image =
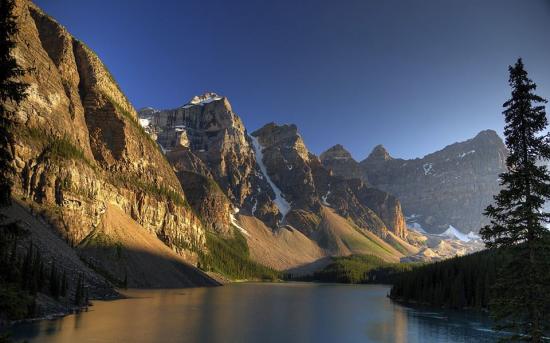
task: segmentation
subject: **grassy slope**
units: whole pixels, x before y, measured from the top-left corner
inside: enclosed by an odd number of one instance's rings
[[[255,262],[250,258],[250,254],[246,239],[238,229],[234,228],[233,238],[224,238],[210,232],[207,232],[206,242],[209,253],[199,253],[199,267],[206,271],[218,273],[232,280],[274,280],[279,278],[279,272]]]
[[[364,230],[360,230],[348,221],[337,214],[330,208],[324,207],[322,211],[322,220],[317,235],[317,241],[329,251],[332,255],[343,256],[354,254],[373,255],[378,257],[388,262],[398,262],[404,255],[396,249],[372,233]]]

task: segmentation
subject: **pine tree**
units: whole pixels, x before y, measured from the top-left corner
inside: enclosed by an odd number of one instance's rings
[[[60,287],[57,270],[54,260],[50,272],[50,281],[49,279],[50,287],[50,293],[53,297],[57,299],[59,297],[60,291]]]
[[[495,203],[487,207],[485,213],[492,222],[481,230],[481,234],[488,248],[500,248],[508,257],[506,263],[497,276],[490,308],[500,328],[511,329],[517,334],[511,338],[539,342],[550,327],[550,247],[549,232],[543,225],[550,222],[550,214],[544,213],[543,204],[550,199],[550,173],[546,166],[540,164],[550,159],[550,137],[541,133],[548,127],[544,104],[546,100],[534,94],[536,86],[528,77],[520,58],[515,65],[509,67],[510,76],[509,83],[512,88],[512,97],[503,104],[506,124],[504,132],[509,153],[506,162],[508,171],[500,175],[502,190],[494,197]]]
[[[79,275],[75,292],[75,297],[74,304],[78,306],[80,306],[82,302],[83,294],[83,290],[82,277],[83,276]]]
[[[128,280],[127,273],[126,271],[123,283],[123,288],[126,289],[127,289],[128,285]]]
[[[62,276],[61,282],[61,286],[60,295],[63,297],[65,297],[67,293],[68,284],[66,275],[66,271],[64,269]]]
[[[12,55],[12,51],[15,46],[13,38],[17,31],[17,27],[13,13],[15,0],[2,0],[0,3],[0,206],[6,206],[10,204],[12,183],[11,176],[14,172],[12,164],[13,158],[11,148],[14,140],[12,130],[14,124],[13,117],[13,106],[19,104],[25,97],[25,91],[28,85],[18,81],[14,80],[15,77],[23,75],[24,71],[17,64],[16,60]]]

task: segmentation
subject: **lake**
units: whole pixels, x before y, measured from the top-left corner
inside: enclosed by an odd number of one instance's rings
[[[390,287],[381,285],[355,285],[296,283],[235,283],[223,287],[168,290],[128,290],[125,294],[131,298],[113,301],[96,301],[89,311],[58,319],[22,324],[15,327],[13,337],[15,341],[42,342],[54,343],[117,342],[139,343],[146,342],[373,342],[491,342],[497,339],[486,316],[480,314],[414,309],[395,304],[386,297]]]

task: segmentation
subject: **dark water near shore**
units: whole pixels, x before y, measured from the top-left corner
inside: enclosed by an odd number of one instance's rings
[[[23,324],[15,327],[13,337],[16,341],[77,343],[92,342],[251,342],[491,342],[497,340],[486,317],[478,314],[413,309],[392,303],[386,296],[390,287],[378,285],[343,285],[300,283],[245,283],[213,288],[144,291],[138,290],[126,292],[133,298],[114,301],[99,301],[87,312],[55,320]]]

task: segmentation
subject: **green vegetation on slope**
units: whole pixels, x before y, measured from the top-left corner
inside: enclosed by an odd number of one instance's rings
[[[137,177],[132,177],[125,175],[112,173],[110,176],[110,180],[113,185],[120,187],[132,187],[136,189],[141,190],[161,200],[166,199],[171,201],[175,204],[181,206],[191,209],[191,207],[183,196],[178,192],[162,184],[159,185],[141,180]]]
[[[409,263],[389,263],[378,257],[371,255],[353,255],[342,257],[332,257],[332,263],[321,270],[316,272],[312,275],[301,277],[296,277],[288,276],[287,278],[294,280],[309,281],[329,282],[350,283],[354,284],[367,283],[391,283],[399,273],[411,270],[415,264]]]
[[[397,277],[391,290],[390,297],[395,300],[410,303],[415,303],[433,306],[458,309],[467,308],[484,309],[488,307],[491,295],[491,288],[495,281],[498,266],[507,258],[506,253],[488,250],[477,253],[421,266],[404,273]]]
[[[82,149],[77,146],[66,136],[60,137],[52,136],[52,134],[40,128],[32,127],[28,127],[19,132],[20,138],[27,139],[38,143],[43,149],[44,155],[51,158],[57,158],[65,160],[81,160],[91,167],[95,169],[94,163],[88,159],[86,157]]]
[[[234,233],[232,238],[223,238],[207,231],[206,236],[206,244],[209,252],[207,254],[203,253],[199,253],[199,267],[206,271],[212,271],[223,275],[231,279],[238,280],[251,279],[274,280],[279,278],[279,272],[257,263],[251,260],[246,239],[239,230],[234,229]]]

